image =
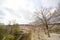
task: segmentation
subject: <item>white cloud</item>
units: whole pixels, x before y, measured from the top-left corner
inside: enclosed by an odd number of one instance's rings
[[[27,23],[32,22],[31,16],[32,18],[33,14],[33,13],[35,5],[33,1],[27,0],[5,0],[4,4],[0,5],[0,9],[1,9],[3,13],[4,11],[5,16],[4,17],[1,21],[3,21],[6,25],[8,22],[9,21],[16,20],[17,22],[22,23]]]
[[[41,0],[41,5],[46,8],[52,7],[56,7],[59,1],[60,0]]]
[[[1,6],[9,8],[16,10],[21,9],[30,10],[34,8],[34,3],[32,1],[26,0],[6,0],[4,4]]]

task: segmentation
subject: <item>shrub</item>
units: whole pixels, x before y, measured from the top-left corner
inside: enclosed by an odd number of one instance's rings
[[[5,39],[6,40],[14,40],[15,39],[14,35],[10,34],[8,34]]]
[[[18,34],[20,32],[20,28],[18,24],[13,24],[13,32]]]
[[[3,25],[0,25],[0,40],[2,40],[3,37],[6,33],[6,31]]]

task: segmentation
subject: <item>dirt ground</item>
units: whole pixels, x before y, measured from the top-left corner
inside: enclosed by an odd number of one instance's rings
[[[52,33],[50,33],[51,37],[50,38],[46,37],[45,38],[44,40],[60,40],[60,34]]]

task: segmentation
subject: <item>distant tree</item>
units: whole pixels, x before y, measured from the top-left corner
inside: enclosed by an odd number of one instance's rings
[[[20,25],[17,23],[16,23],[15,19],[14,21],[9,21],[8,28],[9,30],[10,28],[10,32],[11,34],[20,32]],[[13,24],[12,25],[12,23],[13,23]]]

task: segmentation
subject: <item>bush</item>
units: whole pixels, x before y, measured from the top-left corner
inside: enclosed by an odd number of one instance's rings
[[[18,24],[13,24],[13,28],[12,28],[14,33],[18,33],[17,34],[20,32],[20,28]]]
[[[15,39],[14,35],[10,34],[8,34],[5,39],[6,40],[14,40]]]
[[[0,25],[0,40],[2,40],[3,36],[6,34],[6,30],[3,25]]]

